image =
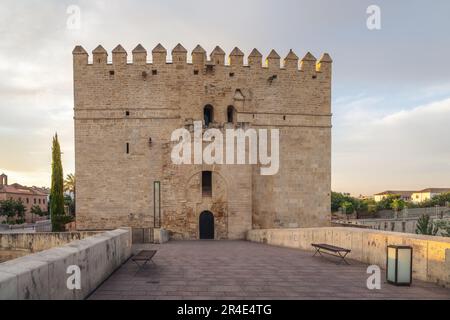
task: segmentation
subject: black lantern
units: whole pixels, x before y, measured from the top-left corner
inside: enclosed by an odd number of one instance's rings
[[[403,246],[389,245],[387,248],[386,273],[386,279],[388,283],[393,284],[399,286],[410,286],[412,281],[412,257],[413,251],[412,247],[408,246]]]

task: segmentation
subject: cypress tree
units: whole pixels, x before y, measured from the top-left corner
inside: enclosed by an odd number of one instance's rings
[[[51,200],[50,207],[52,226],[52,231],[54,232],[61,231],[60,221],[60,217],[64,215],[64,206],[63,183],[63,170],[61,160],[61,154],[60,147],[57,134],[53,137],[52,154],[52,167],[51,190],[50,198]]]

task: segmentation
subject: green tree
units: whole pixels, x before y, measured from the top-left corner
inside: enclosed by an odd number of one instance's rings
[[[39,217],[46,216],[48,213],[44,211],[40,208],[41,207],[37,205],[33,205],[30,210],[30,212],[34,215],[41,216]]]
[[[16,224],[14,223],[20,224],[24,222],[25,212],[26,214],[26,209],[22,201],[10,199],[8,200],[0,201],[0,216],[5,216],[8,224]]]
[[[64,191],[73,194],[73,200],[71,197],[69,202],[68,199],[65,199],[66,204],[67,206],[68,204],[70,213],[74,215],[75,213],[75,209],[76,189],[76,182],[75,175],[73,174],[68,174],[65,179],[64,182]]]
[[[341,204],[344,200],[344,196],[342,193],[332,192],[331,195],[331,208],[332,212],[338,212],[341,205]]]
[[[64,182],[64,191],[68,192],[75,193],[75,178],[74,174],[68,174],[65,179]]]
[[[377,203],[377,210],[388,210],[392,209],[391,206],[393,200],[398,199],[401,197],[398,195],[387,195],[387,196]]]
[[[61,230],[58,217],[64,215],[64,200],[63,189],[64,191],[63,182],[63,170],[61,160],[61,152],[57,134],[56,133],[53,139],[52,152],[52,166],[51,189],[50,197],[51,201],[50,206],[50,211],[52,223],[52,231],[56,232]]]
[[[429,235],[435,236],[438,232],[439,230],[439,226],[438,226],[430,220],[430,216],[428,215],[422,215],[418,220],[416,227],[416,234]]]
[[[373,213],[373,214],[377,212],[377,204],[375,200],[373,199],[367,199],[363,200],[364,203],[367,208],[367,212],[369,213]]]
[[[354,204],[350,201],[345,201],[341,203],[341,207],[347,215],[354,213],[355,209]]]
[[[395,218],[398,218],[398,212],[404,209],[406,205],[405,201],[404,200],[400,198],[395,198],[397,199],[393,199],[390,205],[390,207],[394,210],[395,214]]]
[[[75,213],[75,203],[73,199],[68,195],[66,195],[65,194],[64,199],[65,206],[69,208],[69,213],[72,215],[76,214]]]

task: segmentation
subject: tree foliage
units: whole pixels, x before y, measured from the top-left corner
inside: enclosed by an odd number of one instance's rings
[[[64,188],[63,183],[63,170],[61,160],[61,152],[57,134],[56,133],[53,139],[52,152],[52,168],[51,189],[50,200],[51,198],[50,209],[51,216],[52,222],[52,228],[54,232],[58,227],[55,222],[59,219],[56,217],[64,215],[64,197],[63,192]]]
[[[39,205],[33,205],[30,210],[30,212],[34,215],[41,216],[39,217],[46,216],[48,213],[42,210]]]
[[[355,212],[355,208],[353,203],[349,201],[345,201],[341,203],[341,207],[346,214],[351,214]]]
[[[24,223],[24,219],[26,211],[26,209],[22,201],[10,199],[6,200],[0,201],[0,216],[2,216],[6,217],[6,220],[8,224],[19,224]]]
[[[75,175],[73,174],[68,174],[65,179],[64,182],[64,191],[69,192],[74,194],[76,191],[75,179]]]
[[[370,213],[376,212],[376,202],[372,199],[358,199],[347,194],[342,193],[332,192],[331,199],[331,208],[332,212],[336,212],[340,210],[340,208],[345,208],[346,213],[350,214],[354,212],[372,212]]]

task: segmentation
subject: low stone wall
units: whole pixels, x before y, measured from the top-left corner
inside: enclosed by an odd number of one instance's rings
[[[9,299],[49,299],[53,300],[68,299],[84,299],[94,290],[115,270],[131,256],[131,229],[123,228],[94,235],[81,240],[76,240],[62,246],[53,248],[5,262],[0,264],[0,300]],[[70,266],[78,266],[81,271],[81,290],[70,290],[67,286],[67,280],[73,274],[68,274],[66,269]]]
[[[99,233],[100,232],[64,232],[60,233],[44,232],[39,233],[10,233],[0,234],[0,251],[25,251],[29,253],[33,253],[63,245],[76,240],[80,240]]]
[[[385,269],[387,245],[409,245],[413,247],[413,278],[450,287],[450,238],[417,235],[355,228],[331,227],[326,228],[282,229],[252,230],[247,233],[247,240],[274,245],[313,251],[310,243],[325,243],[353,250],[348,257],[364,263],[377,265]]]

